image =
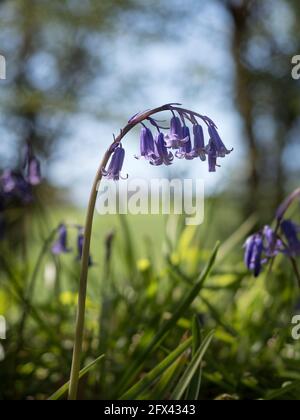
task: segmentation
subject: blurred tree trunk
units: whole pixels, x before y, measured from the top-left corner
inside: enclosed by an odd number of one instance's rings
[[[255,136],[253,130],[252,118],[253,112],[253,102],[250,91],[251,87],[251,76],[248,69],[243,62],[242,53],[245,43],[245,38],[247,38],[247,24],[249,17],[249,8],[253,5],[254,1],[242,1],[240,2],[230,1],[227,5],[229,13],[231,14],[234,27],[232,41],[232,53],[234,60],[236,69],[235,90],[238,109],[244,121],[244,127],[249,154],[249,169],[247,178],[248,192],[248,198],[245,204],[246,208],[246,212],[252,213],[256,207],[256,197],[258,196],[259,182],[259,177],[257,164],[258,160],[258,148]]]
[[[256,0],[225,0],[222,4],[230,15],[232,22],[232,55],[235,65],[236,72],[235,81],[235,94],[237,106],[244,123],[245,140],[248,149],[249,163],[246,182],[245,215],[254,211],[265,211],[265,215],[271,217],[276,207],[283,199],[285,195],[293,186],[288,185],[289,162],[285,161],[285,153],[290,145],[293,133],[297,127],[299,120],[300,103],[299,98],[299,85],[291,76],[291,53],[286,44],[286,37],[290,36],[294,44],[295,54],[300,51],[300,34],[296,23],[299,18],[300,12],[299,2],[288,1],[272,4]],[[280,6],[285,8],[295,19],[295,23],[283,17],[282,25],[283,33],[274,33],[278,30],[274,21],[279,17],[273,14],[274,8]]]

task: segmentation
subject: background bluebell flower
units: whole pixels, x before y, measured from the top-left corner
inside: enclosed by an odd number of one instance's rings
[[[84,230],[81,228],[80,227],[78,231],[77,242],[77,250],[78,254],[76,259],[79,261],[82,259],[84,242]],[[91,256],[89,256],[89,266],[93,266],[93,261]]]
[[[1,177],[1,186],[4,193],[11,193],[16,189],[17,185],[17,180],[15,175],[12,170],[8,169],[4,171]]]
[[[25,178],[29,184],[35,186],[41,183],[42,179],[41,172],[41,168],[39,160],[37,158],[34,153],[31,145],[29,144],[28,143],[25,150],[24,163]]]
[[[65,224],[61,224],[58,228],[58,238],[57,240],[52,247],[52,252],[54,255],[58,255],[68,253],[71,251],[68,247],[68,235],[67,228]]]
[[[38,159],[36,157],[32,157],[29,161],[28,163],[27,174],[26,179],[30,185],[35,186],[40,184],[42,180],[40,163]]]
[[[268,258],[272,258],[276,256],[281,252],[284,252],[284,245],[282,241],[278,236],[274,230],[268,225],[266,225],[263,230],[264,246],[266,255]]]
[[[263,236],[260,234],[255,234],[249,238],[246,242],[245,247],[245,263],[248,269],[253,272],[254,276],[258,277],[262,270],[263,264],[265,261],[263,258],[264,245],[263,244]]]
[[[281,229],[286,239],[288,248],[288,254],[293,257],[295,257],[300,255],[300,242],[298,237],[300,230],[299,226],[298,226],[293,222],[290,220],[283,220],[281,224]]]
[[[25,180],[22,174],[13,171],[8,169],[9,170],[5,170],[0,179],[2,192],[6,195],[7,198],[21,200],[25,204],[30,203],[33,198],[31,185]]]

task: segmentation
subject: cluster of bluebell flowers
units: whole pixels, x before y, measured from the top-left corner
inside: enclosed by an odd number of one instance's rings
[[[81,260],[83,251],[84,235],[84,231],[82,226],[68,226],[62,222],[58,227],[56,231],[57,237],[54,243],[51,248],[52,254],[58,256],[63,254],[67,254],[72,252],[72,248],[68,247],[68,230],[71,228],[75,228],[77,231],[77,238],[76,242],[77,252],[76,260],[79,261]],[[91,255],[90,258],[89,264],[91,267],[93,263]]]
[[[41,173],[40,163],[35,155],[31,146],[27,145],[25,153],[24,160],[21,170],[5,169],[0,177],[0,239],[4,234],[6,223],[4,214],[5,210],[9,207],[12,202],[17,202],[23,205],[25,205],[33,201],[33,187],[34,187],[41,183],[42,178]]]
[[[292,203],[296,200],[300,198],[300,188],[291,194],[279,208],[276,213],[276,229],[266,225],[264,229],[256,233],[248,238],[245,244],[245,263],[248,269],[253,272],[254,276],[258,277],[262,271],[265,264],[274,259],[277,255],[281,254],[289,258],[293,263],[294,268],[296,269],[295,258],[300,257],[300,226],[293,221],[285,218],[285,214]],[[299,274],[297,270],[297,277]]]
[[[233,149],[227,149],[222,140],[218,132],[217,127],[211,119],[202,115],[176,107],[170,105],[168,109],[172,112],[172,116],[169,127],[165,128],[160,126],[159,122],[151,117],[147,117],[145,121],[138,121],[142,126],[140,136],[140,152],[135,159],[144,159],[154,166],[171,165],[175,158],[182,159],[191,160],[199,158],[202,161],[208,161],[208,168],[209,172],[215,172],[218,166],[218,159],[222,158],[231,153]],[[126,178],[121,175],[125,156],[125,151],[120,143],[116,145],[108,169],[103,171],[103,176],[108,179],[117,180]],[[156,128],[156,135],[153,134],[151,129],[144,123],[147,122]],[[207,126],[208,138],[206,143],[204,131],[202,125]],[[134,123],[141,114],[136,114],[128,123]]]

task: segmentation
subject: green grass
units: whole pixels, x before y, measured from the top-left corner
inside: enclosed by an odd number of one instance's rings
[[[245,237],[254,228],[255,219],[250,219],[241,226],[242,220],[238,214],[232,218],[233,208],[214,204],[208,205],[206,223],[198,227],[186,227],[180,218],[142,216],[132,217],[95,217],[92,252],[96,264],[90,270],[83,358],[81,367],[87,367],[81,380],[79,396],[83,399],[186,399],[300,399],[300,343],[291,339],[291,321],[299,296],[290,266],[279,259],[270,277],[265,273],[255,281],[244,267],[242,245]],[[59,208],[47,212],[47,216],[29,214],[26,218],[27,240],[24,244],[15,242],[11,248],[5,241],[1,243],[0,272],[0,313],[6,316],[9,328],[7,340],[0,342],[6,355],[0,362],[0,399],[33,399],[64,398],[70,371],[78,284],[79,264],[75,259],[75,251],[59,258],[53,258],[47,245],[42,253],[43,242],[61,220],[71,224],[83,224],[85,212],[70,208]],[[115,235],[109,260],[105,258],[105,239],[113,230]],[[76,230],[70,236],[70,245],[75,248]],[[221,240],[221,249],[212,251],[217,240]],[[29,287],[34,274],[36,282],[32,291]]]

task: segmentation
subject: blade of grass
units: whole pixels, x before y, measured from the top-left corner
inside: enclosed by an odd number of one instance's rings
[[[244,241],[244,239],[247,235],[255,226],[259,217],[255,214],[252,214],[229,238],[225,243],[221,246],[217,261],[218,263],[223,261],[230,253],[236,246],[238,246],[241,241]]]
[[[135,399],[154,383],[154,381],[166,371],[181,355],[184,352],[190,347],[192,342],[192,338],[190,338],[180,345],[160,363],[153,369],[148,373],[136,384],[132,387],[124,394],[120,398],[120,400],[131,400]]]
[[[192,379],[199,368],[205,354],[214,336],[214,331],[211,331],[205,338],[202,344],[196,353],[176,387],[172,395],[171,400],[180,400],[184,394]]]
[[[186,400],[192,401],[194,400],[198,400],[201,385],[202,375],[202,371],[201,367],[200,367],[193,377],[187,391],[186,398]],[[192,326],[193,348],[192,357],[195,357],[197,352],[200,347],[202,343],[201,325],[198,317],[194,315]]]
[[[293,383],[282,388],[271,392],[266,395],[265,400],[276,400],[282,397],[288,393],[289,393],[298,389],[300,390],[300,382],[299,380],[294,382]]]
[[[224,328],[225,331],[230,335],[234,337],[237,337],[238,334],[236,330],[232,327],[228,325],[223,321],[221,316],[214,306],[210,304],[210,302],[201,295],[201,299],[204,304],[206,305],[212,316],[219,325]]]
[[[126,372],[116,392],[122,394],[130,382],[139,372],[150,353],[157,348],[157,347],[163,340],[169,332],[190,306],[199,294],[201,290],[213,267],[217,256],[220,245],[218,242],[205,268],[201,274],[198,280],[188,294],[182,300],[175,310],[172,317],[162,325],[158,332],[142,353],[136,357],[136,361],[132,364]]]
[[[51,401],[59,400],[61,398],[68,392],[70,381],[69,381],[65,384],[54,393],[48,400]],[[92,368],[104,358],[104,355],[102,355],[92,362],[87,366],[80,371],[79,377],[80,379],[86,375]]]
[[[181,376],[184,369],[188,360],[188,354],[184,353],[164,372],[153,389],[148,395],[150,400],[167,400],[169,396],[171,391],[175,386]]]
[[[126,244],[127,245],[123,247],[124,251],[124,256],[128,271],[129,274],[132,275],[133,269],[135,273],[136,263],[135,257],[134,246],[132,236],[128,222],[128,220],[125,215],[119,214],[119,218],[122,231],[122,236],[124,239],[124,244]]]

